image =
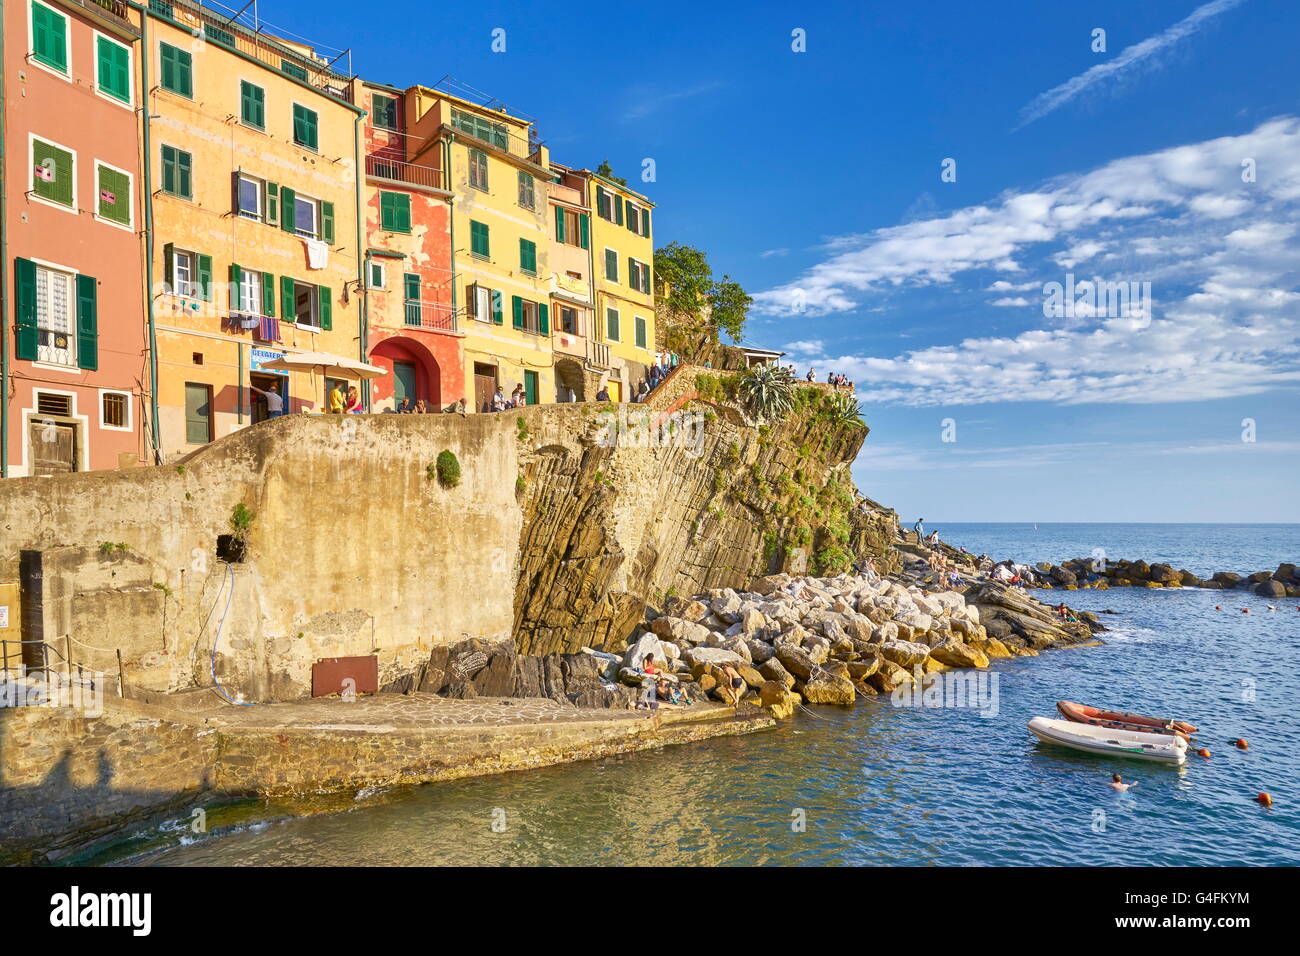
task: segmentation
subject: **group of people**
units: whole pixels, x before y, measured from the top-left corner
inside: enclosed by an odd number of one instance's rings
[[[854,384],[847,376],[841,373],[828,372],[826,378],[826,383],[834,386],[838,388],[845,388],[852,389]],[[810,367],[804,379],[810,383],[815,383],[817,379],[815,368]],[[792,377],[796,377],[794,364],[785,367]]]
[[[354,386],[347,386],[345,391],[343,383],[336,381],[328,394],[327,410],[329,414],[363,413],[362,402],[358,388]]]
[[[400,414],[436,414],[442,411],[423,399],[418,399],[413,402],[410,398],[406,396],[394,409],[386,409],[385,411]],[[465,412],[467,407],[463,398],[445,408],[445,412]]]
[[[500,386],[496,388],[492,397],[485,405],[483,412],[498,412],[526,407],[528,403],[524,387],[521,383],[517,383],[508,400],[506,398]]]

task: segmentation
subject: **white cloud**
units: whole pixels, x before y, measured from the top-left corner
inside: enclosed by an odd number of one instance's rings
[[[761,258],[784,257],[791,251],[787,248],[765,250],[759,254]]]
[[[1121,319],[1083,307],[1070,320],[997,337],[976,337],[887,357],[823,356],[820,364],[851,377],[867,400],[915,405],[966,404],[1001,401],[1172,403],[1257,393],[1300,382],[1300,241],[1300,120],[1290,117],[1266,122],[1251,132],[1126,158],[937,218],[845,237],[826,258],[795,281],[755,295],[758,309],[779,315],[801,296],[805,317],[863,311],[888,299],[891,314],[909,304],[898,296],[916,288],[943,285],[958,295],[978,296],[980,289],[1008,294],[1041,286],[1037,283],[972,281],[971,273],[1034,256],[1065,269],[1101,256],[1111,280],[1152,283],[1153,309]],[[1240,158],[1253,157],[1271,173],[1242,190]],[[998,306],[1028,305],[1037,297],[1003,294],[990,304]]]
[[[1210,19],[1239,5],[1244,0],[1214,0],[1199,7],[1185,18],[1162,32],[1126,48],[1113,59],[1100,64],[1037,96],[1022,109],[1018,129],[1044,116],[1085,92],[1117,79],[1140,68],[1154,66],[1159,62],[1160,56],[1179,42],[1189,38],[1201,30]]]
[[[783,351],[796,355],[811,357],[819,357],[824,355],[824,342],[820,340],[802,340],[789,343],[782,347]]]

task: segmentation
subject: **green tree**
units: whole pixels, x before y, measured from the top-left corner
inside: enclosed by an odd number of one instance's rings
[[[719,280],[715,279],[705,253],[693,247],[673,242],[655,251],[656,297],[677,320],[701,320],[706,312],[714,331],[725,331],[735,342],[740,340],[752,299],[739,284],[726,275]]]
[[[753,300],[742,287],[725,274],[722,279],[713,286],[708,296],[708,302],[713,323],[718,329],[727,332],[735,343],[742,339],[744,323]]]
[[[602,162],[596,171],[597,175],[601,176],[611,181],[616,182],[625,187],[627,186],[627,179],[615,176],[608,160],[602,160]]]

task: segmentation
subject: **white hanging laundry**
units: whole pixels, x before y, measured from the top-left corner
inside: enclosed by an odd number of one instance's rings
[[[319,239],[304,239],[307,251],[308,269],[318,270],[327,268],[329,248],[328,244]]]

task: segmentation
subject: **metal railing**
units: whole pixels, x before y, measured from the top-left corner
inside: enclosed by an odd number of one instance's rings
[[[366,174],[369,177],[428,188],[443,189],[443,175],[441,170],[435,167],[411,163],[380,155],[367,155],[365,160]]]
[[[448,304],[424,301],[406,300],[403,304],[403,323],[405,327],[453,333],[458,331],[457,316]]]

